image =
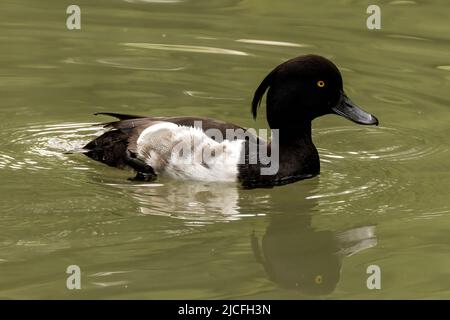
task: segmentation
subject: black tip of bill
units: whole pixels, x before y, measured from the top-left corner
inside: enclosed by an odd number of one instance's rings
[[[377,118],[373,115],[365,111],[358,106],[354,103],[342,92],[341,98],[338,104],[334,107],[332,109],[334,113],[350,120],[358,124],[365,125],[374,125],[378,126],[379,122]]]

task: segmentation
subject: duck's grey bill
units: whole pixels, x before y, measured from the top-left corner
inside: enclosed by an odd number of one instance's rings
[[[356,123],[366,125],[378,125],[378,119],[373,115],[363,110],[354,103],[353,103],[343,92],[339,103],[334,107],[332,109],[336,114],[346,118]]]

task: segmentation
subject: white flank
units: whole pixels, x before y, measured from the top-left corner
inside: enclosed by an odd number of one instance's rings
[[[201,128],[182,126],[167,122],[160,122],[147,128],[142,132],[137,141],[137,149],[138,157],[143,160],[154,169],[157,174],[167,175],[173,178],[188,180],[233,182],[237,180],[238,170],[237,166],[239,162],[244,140],[228,141],[218,142],[208,137]]]

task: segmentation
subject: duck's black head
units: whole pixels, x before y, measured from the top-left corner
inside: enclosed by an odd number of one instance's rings
[[[272,129],[286,129],[297,130],[303,127],[310,127],[310,122],[317,117],[328,114],[336,114],[342,116],[359,124],[372,125],[379,125],[376,117],[364,111],[351,101],[344,93],[342,77],[337,67],[330,61],[323,57],[315,55],[305,55],[287,61],[281,64],[268,74],[256,90],[252,104],[252,112],[255,119],[257,114],[257,108],[261,101],[264,94],[267,89],[267,120]]]

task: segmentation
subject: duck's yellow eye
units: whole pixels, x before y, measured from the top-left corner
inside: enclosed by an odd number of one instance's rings
[[[317,275],[314,280],[316,284],[321,284],[323,280],[321,275]]]
[[[321,80],[320,80],[317,82],[317,86],[322,88],[323,87],[325,86],[325,82]]]

